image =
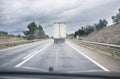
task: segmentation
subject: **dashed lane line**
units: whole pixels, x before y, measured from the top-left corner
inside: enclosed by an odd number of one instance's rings
[[[41,52],[42,50],[43,50],[52,44],[53,43],[50,43],[48,44],[39,50],[37,51],[29,57],[18,64],[14,66],[17,67],[19,67],[32,58],[39,53],[40,51],[41,53],[40,54],[41,56],[44,52]]]

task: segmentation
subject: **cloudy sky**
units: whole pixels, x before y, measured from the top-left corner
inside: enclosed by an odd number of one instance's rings
[[[0,0],[0,30],[3,30],[8,32],[12,34],[23,34],[22,32],[26,30],[27,29],[27,25],[31,22],[34,21],[38,24],[42,24],[45,31],[47,34],[52,35],[52,23],[58,21],[63,21],[67,22],[67,32],[70,33],[74,32],[76,30],[81,26],[90,25],[98,22],[99,19],[106,19],[109,23],[109,25],[112,24],[111,16],[116,14],[118,12],[118,8],[120,8],[120,0]]]

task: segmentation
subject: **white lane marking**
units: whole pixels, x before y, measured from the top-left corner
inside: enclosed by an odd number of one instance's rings
[[[44,45],[42,45],[28,52],[33,52],[29,54],[22,59],[26,59],[32,55],[37,51],[39,51],[37,50],[43,46]]]
[[[65,44],[67,44],[75,50],[88,59],[101,68],[105,71],[111,71],[109,70],[98,63],[86,55],[82,52],[77,49],[71,45],[67,43]]]
[[[22,68],[34,70],[38,70],[46,72],[48,72],[48,70],[42,69],[38,68],[40,69],[36,68],[28,67],[22,67]]]
[[[25,59],[29,57],[34,54],[37,50],[35,50],[35,51],[24,57],[23,59]]]
[[[15,67],[19,67],[29,60],[40,52],[46,48],[53,43],[49,43],[49,44],[45,46],[38,51],[37,51],[32,55],[26,59],[15,66]],[[44,52],[41,52],[43,53],[40,53],[41,56]]]

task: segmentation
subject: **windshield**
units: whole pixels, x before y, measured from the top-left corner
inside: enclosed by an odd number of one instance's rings
[[[120,71],[120,0],[0,0],[0,68],[12,68],[16,70],[20,68],[24,70],[24,69],[31,70],[46,72],[61,72],[67,73],[90,72],[101,72],[101,71],[105,72]]]

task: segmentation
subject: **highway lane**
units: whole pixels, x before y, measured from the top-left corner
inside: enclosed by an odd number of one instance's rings
[[[44,41],[36,42],[27,44],[14,47],[6,49],[0,50],[0,67],[15,67],[13,66],[22,61],[23,57],[24,57],[29,54],[35,50],[36,50],[36,47],[38,49],[43,47],[44,46],[49,42],[50,42],[50,40],[46,40]]]
[[[53,43],[47,47],[35,56],[30,59],[26,62],[20,65],[19,67],[30,69],[36,69],[44,71],[48,71],[48,68],[52,66],[54,69],[54,71],[61,72],[71,72],[86,71],[91,71],[102,70],[102,69],[88,59],[82,55],[72,48],[66,44],[65,43],[61,44],[55,44]],[[25,61],[24,59],[23,62]]]
[[[39,70],[44,71],[48,71],[49,67],[51,67],[52,66],[56,72],[72,72],[87,71],[91,71],[102,70],[103,72],[103,69],[98,66],[88,59],[82,55],[77,51],[75,50],[71,47],[65,43],[59,44],[55,44],[54,45],[53,40],[46,40],[48,41],[43,41],[35,43],[33,43],[16,47],[16,48],[0,51],[0,67],[16,67],[28,69]]]

